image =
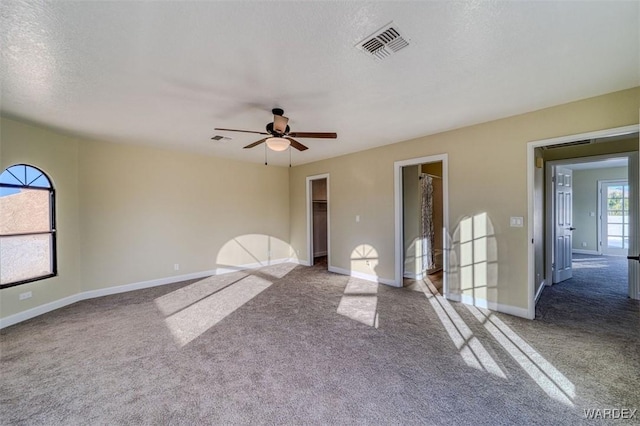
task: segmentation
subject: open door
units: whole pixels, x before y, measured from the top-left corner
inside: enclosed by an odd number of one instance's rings
[[[554,180],[554,228],[555,232],[554,247],[554,253],[553,284],[572,278],[572,231],[575,229],[572,225],[572,170],[567,168],[556,166]]]

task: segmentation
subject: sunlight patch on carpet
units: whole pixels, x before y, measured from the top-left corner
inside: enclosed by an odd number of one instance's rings
[[[182,347],[195,339],[259,294],[270,286],[272,282],[259,276],[243,274],[239,277],[235,274],[228,274],[230,279],[215,281],[222,277],[210,277],[209,282],[205,280],[198,282],[157,299],[156,304],[162,312],[172,312],[169,316],[165,318],[165,323],[177,344]]]
[[[485,371],[502,378],[506,378],[505,373],[501,369],[496,362],[473,333],[469,327],[445,298],[441,296],[431,282],[425,280],[420,282],[426,296],[452,341],[458,350],[461,356],[467,365],[478,370]]]
[[[538,385],[548,395],[555,400],[569,406],[573,406],[572,400],[575,396],[575,386],[559,371],[494,314],[487,310],[481,310],[475,306],[465,305],[465,306],[496,340],[513,358],[520,366]]]
[[[378,283],[351,278],[346,285],[344,292],[337,309],[337,313],[372,327],[378,328],[377,299]]]

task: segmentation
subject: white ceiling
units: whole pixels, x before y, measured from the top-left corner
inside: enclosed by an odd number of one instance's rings
[[[256,162],[264,160],[263,148],[241,149],[260,135],[214,132],[215,127],[261,130],[272,120],[271,107],[282,107],[293,131],[338,132],[338,140],[300,139],[311,148],[304,152],[293,151],[293,164],[304,163],[512,115],[640,85],[640,1],[573,2],[510,2],[478,0],[465,2],[236,2],[53,2],[5,1],[1,2],[1,113],[91,138],[150,145]],[[353,46],[392,20],[410,41],[410,46],[383,61],[375,61]],[[269,153],[270,164],[288,165],[288,153]],[[210,141],[215,134],[233,137],[232,141]]]

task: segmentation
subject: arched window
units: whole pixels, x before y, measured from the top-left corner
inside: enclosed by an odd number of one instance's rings
[[[57,275],[56,260],[55,197],[54,188],[49,179],[40,169],[24,164],[9,166],[0,175],[0,289],[50,277]]]

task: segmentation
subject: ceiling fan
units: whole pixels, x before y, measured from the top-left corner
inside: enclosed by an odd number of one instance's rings
[[[251,131],[234,129],[216,128],[214,130],[240,132],[266,135],[268,136],[244,147],[245,149],[254,147],[266,142],[266,144],[271,150],[278,151],[283,151],[290,147],[290,146],[300,151],[308,150],[308,147],[292,138],[326,138],[333,139],[337,138],[337,133],[319,132],[290,132],[290,127],[287,125],[289,118],[285,117],[283,109],[277,108],[273,108],[272,112],[274,116],[274,121],[266,125],[266,132]]]

